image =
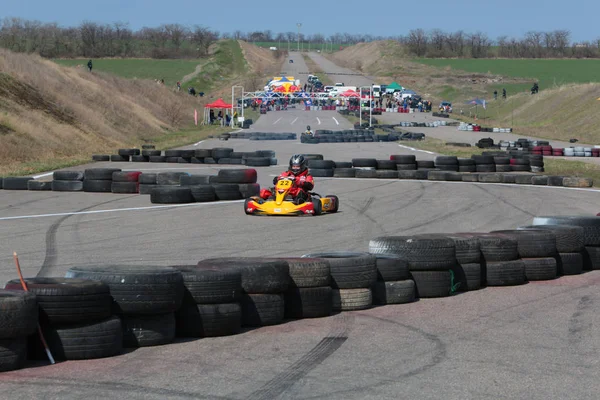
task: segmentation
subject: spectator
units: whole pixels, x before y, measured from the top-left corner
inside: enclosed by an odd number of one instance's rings
[[[493,95],[494,93],[494,100],[497,100],[497,96],[498,94],[497,90],[494,90]]]
[[[181,89],[181,83],[178,81],[176,85],[177,85],[177,91],[179,92]]]
[[[502,92],[503,91],[502,95],[503,99],[506,99],[507,95],[506,89],[504,88],[503,88]]]
[[[214,110],[211,109],[209,114],[210,124],[214,124],[213,123],[215,120]]]
[[[92,65],[92,60],[90,59],[87,64],[87,66],[89,70],[90,73],[92,71],[93,63]]]

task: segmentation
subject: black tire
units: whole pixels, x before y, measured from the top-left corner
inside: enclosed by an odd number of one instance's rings
[[[269,157],[247,157],[245,165],[248,166],[252,166],[256,167],[261,166],[270,166],[271,164],[271,158]],[[205,161],[206,163],[206,158]]]
[[[223,201],[238,200],[242,199],[242,195],[239,188],[237,184],[226,183],[213,184],[214,191],[216,196],[217,200]]]
[[[418,160],[417,162],[416,160],[417,167],[418,169],[427,168],[435,168],[435,162],[430,160]]]
[[[113,181],[111,187],[111,189],[112,193],[127,194],[132,194],[139,193],[139,184],[136,182],[117,182]]]
[[[414,155],[391,155],[389,159],[395,162],[395,164],[415,164],[417,163],[416,156]],[[433,167],[433,162],[431,162],[431,166]]]
[[[100,161],[104,162],[105,161],[110,161],[110,155],[92,155],[92,161]]]
[[[333,177],[334,175],[334,169],[321,169],[309,168],[309,174],[315,177]]]
[[[24,337],[5,339],[0,339],[0,372],[10,371],[20,369],[24,367],[27,359],[27,339]]]
[[[472,155],[471,157],[475,162],[476,165],[486,165],[495,164],[495,160],[493,156],[485,155]]]
[[[551,257],[544,257],[542,258],[523,258],[522,260],[525,266],[525,273],[527,280],[532,281],[536,281],[557,279],[558,275],[557,262],[555,258]]]
[[[488,286],[508,286],[526,284],[525,270],[525,266],[522,260],[511,260],[513,261],[490,262],[486,262],[486,280]]]
[[[428,171],[427,178],[428,180],[435,181],[446,181],[447,179],[447,171],[437,171],[431,170],[433,171]]]
[[[218,178],[220,183],[248,184],[257,183],[257,170],[250,168],[246,169],[225,169],[219,170],[218,174]]]
[[[122,170],[117,168],[93,168],[84,170],[84,180],[112,180],[112,176],[114,172],[119,172]]]
[[[113,162],[129,162],[130,160],[130,156],[123,156],[116,154],[118,155],[110,155],[110,161]]]
[[[114,316],[101,321],[63,325],[49,325],[43,327],[45,339],[55,359],[60,360],[76,360],[95,359],[114,356],[121,354],[123,346],[123,334],[121,321],[118,317]],[[38,337],[35,335],[30,338],[30,349],[32,349],[32,358],[41,359],[46,358],[45,353]]]
[[[147,315],[125,315],[121,316],[123,328],[123,347],[130,348],[144,347],[168,344],[174,340],[176,331],[175,314],[171,313]]]
[[[45,323],[58,324],[80,323],[105,319],[110,317],[112,300],[108,286],[102,282],[80,279],[38,277],[25,279],[29,292],[36,295],[39,308],[39,316],[41,321]],[[12,290],[23,290],[19,279],[8,281],[5,288]]]
[[[370,288],[377,278],[376,255],[365,253],[341,252],[327,252],[323,253],[316,253],[306,254],[301,257],[306,258],[326,258],[330,265],[331,281],[331,286],[336,289],[347,289]]]
[[[217,200],[214,187],[211,185],[196,185],[194,186],[189,186],[190,191],[193,198],[195,202],[209,202]]]
[[[352,161],[353,167],[362,167],[377,168],[377,160],[373,158],[353,158]]]
[[[398,281],[405,280],[410,278],[410,273],[408,267],[408,261],[400,256],[396,255],[382,254],[375,254],[376,258],[377,278],[378,281]]]
[[[457,166],[458,164],[458,158],[455,156],[436,156],[434,160],[434,163],[436,167],[440,165],[448,165]]]
[[[369,288],[360,288],[356,289],[332,289],[332,311],[351,311],[368,309],[372,307],[373,301],[372,290]]]
[[[137,155],[133,155],[135,156],[131,156],[131,161],[134,162],[149,162],[149,157],[147,156]]]
[[[516,260],[519,258],[518,247],[518,243],[516,239],[506,236],[488,233],[473,233],[466,235],[477,237],[479,241],[482,257],[486,262],[495,262]]]
[[[395,161],[391,160],[376,160],[377,164],[377,169],[380,170],[397,170],[396,163]]]
[[[414,280],[408,279],[407,280],[379,282],[376,282],[373,288],[373,304],[381,305],[394,304],[403,304],[413,302],[416,298]]]
[[[162,163],[166,162],[166,157],[164,156],[150,156],[149,158],[149,162],[154,163]]]
[[[584,229],[584,242],[586,246],[600,246],[600,217],[596,216],[541,216],[539,217],[535,217],[532,225],[570,225],[579,226]]]
[[[129,156],[140,155],[140,150],[138,149],[118,149],[118,151],[117,153],[122,156]]]
[[[31,180],[27,182],[27,184],[28,190],[33,191],[51,191],[52,189],[52,182],[50,181],[43,181]]]
[[[503,230],[490,232],[508,236],[517,240],[519,257],[524,258],[552,257],[557,254],[556,241],[556,237],[554,233],[550,231],[534,230]]]
[[[600,270],[600,247],[590,246],[585,246],[585,250],[583,251],[584,261],[584,269],[589,270]]]
[[[351,168],[353,167],[352,162],[343,162],[339,161],[341,162],[335,162],[335,168],[338,169],[338,168],[342,169],[346,169]]]
[[[233,268],[241,272],[242,280],[242,287],[245,292],[253,294],[258,293],[262,294],[271,293],[282,293],[287,290],[290,282],[289,267],[288,263],[284,260],[263,258],[249,258],[216,258],[203,260],[197,263],[198,267],[203,268],[211,267],[228,269]]]
[[[479,263],[481,260],[481,252],[479,238],[466,236],[467,235],[457,236],[449,235],[448,237],[453,240],[455,245],[455,249],[456,259],[458,263],[463,264]]]
[[[141,184],[150,184],[154,185],[157,184],[157,174],[155,173],[141,173],[138,178],[138,182]]]
[[[307,163],[308,167],[312,169],[331,169],[336,168],[336,164],[334,161],[330,160],[308,160]]]
[[[260,192],[260,185],[256,183],[250,183],[246,184],[238,184],[239,190],[243,198],[245,199],[256,196],[259,196]]]
[[[67,180],[76,181],[82,181],[84,178],[84,172],[82,171],[54,171],[53,174],[53,180],[58,180],[69,181]]]
[[[226,336],[236,334],[241,331],[242,317],[242,310],[239,303],[225,303],[221,304],[193,304],[184,306],[176,312],[176,336],[181,337],[193,337],[193,338]]]
[[[450,270],[439,271],[411,271],[411,276],[415,283],[417,295],[420,298],[429,298],[446,297],[451,294],[451,275]]]
[[[285,294],[285,317],[290,318],[317,318],[329,316],[332,312],[332,291],[331,287],[325,286],[323,287],[295,288],[290,288]]]
[[[139,171],[119,171],[113,173],[112,178],[113,182],[133,182],[137,183],[139,181],[139,177],[142,173]]]
[[[161,151],[160,150],[148,149],[144,149],[141,151],[141,155],[146,157],[155,156],[159,156],[161,155]]]
[[[454,276],[453,286],[455,286],[457,291],[471,291],[480,289],[482,285],[482,267],[480,263],[467,263],[463,264],[459,264],[452,268]]]
[[[583,272],[584,259],[581,253],[559,253],[557,258],[559,274],[560,273],[563,275],[577,275]]]
[[[331,282],[330,267],[329,260],[322,258],[303,258],[282,258],[281,260],[286,261],[289,267],[290,283],[290,287],[295,288],[307,288],[329,286]]]
[[[397,164],[396,166],[396,170],[401,171],[406,171],[417,170],[417,164]]]
[[[216,159],[223,158],[229,158],[230,154],[233,153],[234,149],[230,148],[214,148],[211,150],[211,154],[212,158]]]
[[[152,191],[152,189],[158,186],[155,184],[140,184],[139,187],[139,194],[150,195]]]
[[[203,158],[212,157],[211,150],[212,149],[197,149],[194,151],[195,157],[199,158]]]
[[[397,170],[388,170],[385,169],[381,170],[376,170],[376,177],[379,179],[398,179],[399,175]]]
[[[158,186],[153,188],[150,195],[151,203],[160,204],[174,204],[193,203],[194,201],[191,191],[189,187],[178,187],[174,186],[170,187]]]
[[[186,175],[190,175],[186,172],[159,172],[157,175],[156,184],[161,185],[180,185],[180,177]]]
[[[515,183],[520,184],[530,184],[531,182],[531,176],[529,175],[520,175],[515,178]],[[528,165],[511,165],[511,171],[518,172],[526,172],[530,171],[530,166]]]
[[[457,159],[459,167],[470,166],[474,166],[475,164],[475,160],[468,158],[459,158]]]
[[[79,278],[95,280],[103,282],[109,286],[111,295],[113,299],[113,312],[117,314],[127,314],[131,315],[142,314],[157,314],[173,312],[181,306],[184,290],[183,278],[180,272],[172,268],[157,266],[104,265],[99,266],[71,267],[66,274],[67,278]]]
[[[276,294],[244,294],[241,301],[242,313],[242,326],[256,327],[274,325],[283,322],[285,312],[284,301],[284,296],[281,292]]]
[[[28,190],[28,181],[35,179],[32,177],[4,177],[2,185],[3,189],[8,190]]]
[[[230,303],[239,301],[242,291],[242,278],[241,271],[237,269],[220,268],[207,266],[208,267],[200,267],[193,265],[187,265],[183,266],[171,266],[180,272],[183,278],[186,294],[189,294],[195,304],[207,304]]]
[[[369,242],[369,251],[374,254],[394,254],[400,256],[408,261],[409,270],[425,270],[429,271],[440,270],[448,270],[456,263],[455,252],[455,245],[453,240],[447,237],[440,235],[415,235],[413,236],[390,236],[380,237],[373,239]]]
[[[52,180],[52,191],[71,192],[76,192],[83,191],[83,181],[65,180]]]
[[[559,253],[576,253],[582,251],[584,248],[584,228],[579,226],[557,225],[531,225],[529,226],[518,227],[518,230],[543,230],[552,232],[555,236],[556,240],[556,248]]]
[[[83,192],[103,192],[108,193],[112,192],[112,180],[93,180],[87,179],[83,181]]]
[[[37,300],[34,294],[21,291],[9,290],[0,289],[0,339],[16,338],[29,335],[36,331],[39,313]]]
[[[182,157],[183,153],[183,151],[182,150],[178,150],[170,149],[171,150],[166,150],[164,151],[164,155],[165,157],[176,158]]]
[[[208,175],[182,175],[181,177],[180,175],[180,180],[179,185],[183,186],[207,185],[210,184],[210,176]]]
[[[355,173],[355,177],[358,178],[377,178],[377,171],[374,169],[356,169]]]

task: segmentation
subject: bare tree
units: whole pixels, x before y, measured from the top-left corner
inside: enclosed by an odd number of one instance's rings
[[[419,29],[409,31],[408,40],[408,44],[410,51],[419,57],[425,56],[427,48],[428,38],[424,30]]]
[[[185,37],[189,34],[189,30],[185,27],[180,24],[168,24],[163,26],[163,30],[168,37],[176,52],[178,52]]]
[[[193,31],[191,37],[192,42],[198,46],[199,50],[199,56],[204,56],[208,54],[210,46],[215,42],[217,38],[217,34],[205,27],[201,26],[195,26]],[[236,36],[234,33],[234,37]]]

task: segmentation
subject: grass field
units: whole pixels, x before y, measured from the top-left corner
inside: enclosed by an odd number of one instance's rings
[[[412,60],[420,63],[437,67],[449,67],[453,69],[476,73],[489,73],[519,78],[528,78],[532,81],[539,80],[540,90],[547,89],[570,83],[579,83],[600,82],[600,75],[598,71],[600,67],[600,60],[596,59],[423,59]],[[528,91],[532,84],[512,85],[507,89],[509,93],[517,91]],[[501,89],[503,85],[492,85]]]
[[[325,51],[329,52],[339,50],[340,45],[334,45],[332,50],[332,45],[329,43],[316,43],[300,42],[300,51],[318,50]],[[279,42],[278,41],[270,42],[248,42],[257,46],[266,48],[275,47],[281,50],[288,51],[288,44],[287,40]],[[298,41],[289,41],[289,49],[292,51],[296,51],[298,48]],[[341,46],[346,47],[345,44]]]
[[[202,63],[205,60],[195,59],[188,60],[176,59],[163,60],[149,59],[93,59],[93,71],[100,71],[131,79],[135,78],[142,79],[164,79],[167,86],[175,86],[176,82],[181,80],[184,76],[193,72],[198,64]],[[84,68],[87,68],[88,59],[55,59],[54,61],[61,65],[70,66],[75,66],[80,65]]]

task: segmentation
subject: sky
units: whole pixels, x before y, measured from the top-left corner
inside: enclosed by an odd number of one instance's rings
[[[368,1],[364,0],[339,0],[287,2],[255,2],[247,0],[208,1],[204,0],[36,0],[0,0],[0,17],[18,17],[45,22],[55,22],[62,26],[75,26],[86,20],[102,23],[127,22],[132,29],[136,30],[145,26],[152,27],[167,23],[179,23],[185,25],[202,25],[221,32],[268,30],[279,32],[297,31],[296,23],[302,23],[301,32],[305,34],[322,34],[326,36],[336,33],[370,34],[374,36],[394,36],[407,34],[409,30],[419,28],[427,30],[438,28],[447,32],[462,30],[468,33],[483,32],[494,39],[502,35],[519,38],[529,31],[569,30],[573,41],[595,40],[600,37],[597,20],[600,13],[600,2],[588,0],[573,3],[555,0],[504,0],[500,1],[478,0],[391,0]]]

